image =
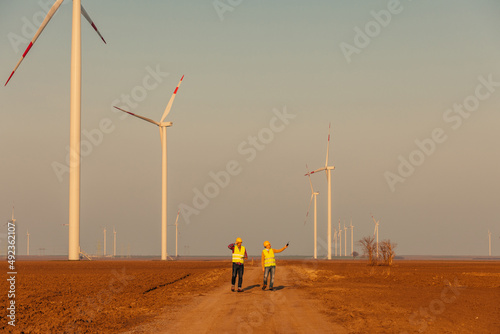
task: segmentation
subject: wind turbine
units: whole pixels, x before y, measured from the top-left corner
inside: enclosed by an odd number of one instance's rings
[[[352,224],[352,217],[351,220],[350,224],[351,234],[351,254],[352,256],[354,252],[353,249],[353,232],[354,226]]]
[[[491,234],[490,230],[488,230],[489,246],[489,256],[491,256]]]
[[[335,247],[334,245],[335,249],[335,256],[337,256],[337,243],[338,245],[337,239],[338,237],[336,227],[334,230],[334,241]]]
[[[69,192],[69,249],[68,260],[79,260],[80,246],[79,234],[80,214],[80,176],[81,120],[81,14],[85,17],[104,42],[106,43],[104,39],[81,4],[81,0],[73,0],[72,27],[71,60],[70,95],[70,141]],[[56,0],[38,29],[33,38],[15,67],[4,86],[9,82],[17,69],[32,47],[48,23],[54,15],[64,0]]]
[[[348,228],[346,228],[345,221],[344,219],[343,223],[344,227],[343,226],[344,240],[344,256],[345,256],[349,255],[347,253],[347,232]]]
[[[379,255],[378,236],[378,232],[379,222],[381,220],[377,221],[376,221],[372,214],[372,218],[375,224],[374,234],[374,238],[376,235],[376,256],[378,259]]]
[[[310,184],[311,190],[311,196],[304,224],[306,223],[310,208],[313,199],[314,197],[314,259],[317,259],[317,205],[316,196],[320,193],[314,191],[307,164],[306,163],[306,168],[308,172],[306,175],[308,176]]]
[[[29,236],[29,232],[27,229],[27,254],[29,257],[29,239],[30,241]]]
[[[342,230],[340,224],[340,218],[339,220],[339,243],[340,241],[339,246],[339,255],[341,258],[342,254]]]
[[[178,209],[178,211],[175,223],[176,231],[176,245],[175,249],[176,249],[175,253],[176,259],[178,256],[178,220],[180,212],[180,209]]]
[[[336,168],[333,166],[328,166],[329,149],[330,139],[330,132],[331,124],[329,124],[329,129],[327,146],[326,159],[325,167],[316,170],[310,173],[308,173],[309,175],[324,170],[326,174],[328,189],[328,194],[327,198],[328,204],[328,237],[327,235],[328,241],[328,259],[331,260],[331,171]]]
[[[113,238],[114,236],[113,241],[113,257],[117,256],[116,255],[116,231],[114,226],[113,229]]]
[[[179,87],[185,75],[183,75],[175,89],[159,122],[153,120],[127,111],[115,106],[115,108],[136,117],[156,125],[159,127],[162,152],[162,220],[161,227],[162,225],[161,246],[161,260],[167,260],[168,256],[167,251],[167,133],[166,129],[174,124],[171,122],[164,122],[164,120],[169,113]]]
[[[15,225],[16,223],[16,219],[14,218],[14,214],[15,208],[13,204],[12,211],[12,216],[10,221],[9,222]]]

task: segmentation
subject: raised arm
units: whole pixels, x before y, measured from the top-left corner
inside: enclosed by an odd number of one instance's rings
[[[274,253],[279,253],[283,251],[287,248],[288,248],[288,246],[284,246],[284,247],[278,250],[274,249],[273,250]]]

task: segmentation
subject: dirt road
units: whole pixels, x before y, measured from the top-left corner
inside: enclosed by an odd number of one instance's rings
[[[194,302],[166,313],[153,323],[138,327],[128,333],[154,332],[163,333],[272,333],[348,333],[345,329],[337,324],[333,323],[318,310],[322,306],[305,296],[300,289],[299,281],[290,267],[277,267],[275,282],[275,291],[262,290],[262,271],[260,267],[246,267],[243,284],[244,292],[240,293],[230,291],[230,284],[218,288],[196,298]]]
[[[108,261],[19,261],[18,269],[21,274],[16,282],[15,328],[6,322],[7,303],[0,303],[0,333],[24,333],[184,333],[389,333],[407,334],[418,333],[458,333],[462,334],[499,333],[500,323],[500,261],[397,261],[392,267],[367,265],[365,261],[279,260],[275,280],[276,292],[261,291],[262,272],[259,263],[248,262],[245,266],[244,293],[230,292],[231,261],[160,261],[116,260]],[[8,281],[4,280],[0,282],[0,291],[9,291]],[[7,261],[1,261],[0,270],[7,272]]]

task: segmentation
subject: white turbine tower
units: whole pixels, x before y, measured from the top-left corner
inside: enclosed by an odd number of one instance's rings
[[[27,254],[29,257],[29,243],[30,241],[29,236],[29,232],[27,229]]]
[[[113,228],[113,257],[117,256],[116,255],[116,231],[114,226]]]
[[[14,217],[15,208],[13,204],[12,211],[12,216],[10,221],[9,222],[15,225],[16,223],[16,219]]]
[[[70,99],[70,144],[69,189],[69,260],[79,260],[80,246],[79,242],[80,206],[80,174],[81,120],[81,14],[85,17],[104,42],[106,43],[87,13],[83,8],[80,0],[73,0],[72,27],[71,60]],[[36,32],[33,38],[15,67],[4,86],[6,86],[23,60],[34,44],[48,23],[54,15],[64,0],[57,0],[48,12],[45,18]]]
[[[314,198],[314,250],[314,256],[313,254],[314,259],[317,259],[317,200],[316,202],[317,197],[316,196],[320,193],[314,191],[308,168],[306,163],[306,168],[308,172],[306,175],[308,176],[310,184],[311,190],[311,196],[304,224],[306,223],[310,208],[311,204]]]
[[[379,221],[376,221],[372,214],[372,218],[375,224],[374,233],[374,237],[376,237],[376,256],[378,259],[379,255],[379,249],[378,242],[379,238],[378,237],[378,233]]]
[[[353,246],[353,232],[354,226],[352,224],[352,217],[351,219],[350,225],[351,233],[351,257],[354,253]]]
[[[334,237],[335,257],[337,256],[337,252],[338,238],[338,234],[336,228],[334,230]]]
[[[345,225],[345,222],[344,224],[344,256],[347,256],[347,229]]]
[[[327,200],[328,208],[328,230],[327,234],[328,242],[328,259],[331,260],[331,226],[331,171],[336,168],[333,166],[328,166],[329,149],[330,139],[330,132],[331,124],[329,124],[329,129],[327,146],[326,159],[325,167],[316,170],[307,174],[312,174],[324,170],[326,174],[328,190]]]
[[[176,259],[178,256],[178,220],[180,212],[180,209],[178,209],[178,211],[175,223],[176,231],[176,240],[175,253]]]
[[[338,231],[339,239],[339,255],[341,258],[342,254],[342,230],[340,224],[340,218],[339,220],[339,233]]]
[[[166,108],[159,122],[153,120],[127,111],[115,106],[115,108],[136,117],[156,125],[159,127],[162,152],[162,201],[161,244],[161,260],[167,260],[168,256],[167,251],[167,127],[173,126],[173,122],[164,122],[164,120],[169,113],[179,87],[184,77],[182,76],[170,99]]]
[[[488,230],[489,246],[489,256],[491,256],[491,234],[490,230]]]

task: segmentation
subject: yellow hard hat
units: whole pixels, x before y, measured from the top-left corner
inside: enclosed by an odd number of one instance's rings
[[[265,248],[267,245],[270,245],[270,242],[269,241],[265,241],[263,244]]]
[[[238,237],[236,240],[236,243],[241,243],[242,241],[242,239]]]

